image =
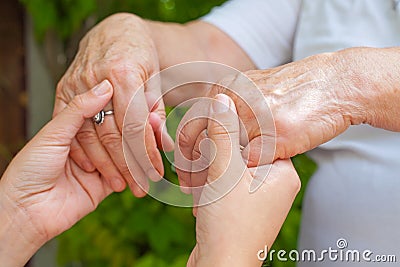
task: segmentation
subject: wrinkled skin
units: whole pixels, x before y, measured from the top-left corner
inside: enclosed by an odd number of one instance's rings
[[[123,191],[127,182],[135,196],[145,196],[144,188],[139,187],[134,179],[142,181],[145,187],[148,176],[153,180],[161,179],[164,171],[160,153],[157,148],[157,144],[161,149],[161,137],[163,137],[164,150],[172,150],[173,142],[163,126],[165,119],[164,102],[158,100],[161,94],[160,88],[156,86],[141,86],[147,79],[159,70],[157,51],[143,20],[131,14],[119,14],[107,18],[96,26],[82,39],[76,58],[58,84],[54,112],[56,116],[72,99],[76,95],[85,92],[104,79],[108,79],[115,89],[112,101],[103,110],[114,110],[114,115],[106,117],[104,123],[99,126],[87,120],[71,145],[71,156],[77,164],[87,171],[99,170],[114,191]],[[133,134],[128,136],[125,140],[128,145],[126,153],[133,153],[134,167],[130,172],[125,161],[122,144],[122,135],[123,127]],[[123,125],[125,113],[133,95],[140,104],[133,107],[127,115],[129,119],[127,125]],[[147,122],[135,117],[135,111],[150,117]],[[138,140],[146,144],[146,148],[139,149],[135,144]]]
[[[399,115],[397,88],[393,79],[387,72],[392,72],[396,65],[387,63],[387,59],[393,57],[392,53],[399,53],[392,49],[376,49],[360,48],[344,50],[336,53],[321,54],[279,67],[267,70],[252,70],[244,73],[259,87],[267,105],[261,105],[262,99],[255,98],[249,103],[245,103],[242,98],[250,99],[256,88],[252,86],[243,86],[237,76],[221,82],[222,86],[212,86],[206,95],[212,97],[219,93],[224,93],[232,97],[237,107],[239,116],[247,133],[246,138],[241,138],[241,145],[245,147],[242,153],[243,158],[248,160],[248,167],[271,163],[278,159],[286,159],[312,149],[321,144],[330,140],[346,130],[351,125],[367,123],[377,127],[396,131],[400,130],[400,125],[393,118]],[[184,126],[181,126],[204,109],[202,105],[194,104],[182,121],[177,136],[179,150],[175,148],[175,160],[179,162],[183,157],[193,161],[192,152],[207,125],[206,119],[197,119]],[[190,170],[178,169],[179,178],[184,192],[190,192],[189,188],[193,182]],[[273,118],[266,123],[258,123],[257,119],[263,121],[265,117]],[[266,128],[261,132],[262,126]],[[229,87],[236,89],[231,91]]]

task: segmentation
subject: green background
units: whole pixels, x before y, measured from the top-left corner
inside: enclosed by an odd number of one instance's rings
[[[96,211],[89,215],[71,229],[58,237],[59,244],[58,261],[60,266],[85,266],[89,267],[106,266],[116,267],[133,266],[141,267],[186,266],[186,262],[195,242],[195,220],[190,209],[173,207],[161,203],[149,197],[137,200],[128,190],[121,193],[114,193],[101,204]],[[101,0],[21,0],[32,17],[34,24],[35,33],[39,41],[43,40],[49,31],[55,33],[61,41],[67,44],[77,32],[81,31],[82,25],[89,19],[98,21],[115,12],[131,12],[145,18],[162,21],[184,22],[195,19],[209,12],[213,6],[222,4],[225,0],[117,0],[113,1]],[[287,251],[296,248],[298,231],[301,214],[301,203],[306,183],[316,168],[315,164],[304,155],[299,155],[292,160],[301,178],[303,186],[285,223],[272,249],[283,249]],[[171,170],[169,162],[164,159],[167,179],[176,180],[176,174]],[[265,262],[263,266],[295,266],[290,262]],[[180,118],[171,118],[172,123],[177,123]]]

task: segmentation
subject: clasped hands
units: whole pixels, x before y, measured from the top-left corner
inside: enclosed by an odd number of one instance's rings
[[[98,170],[87,172],[69,157],[72,142],[84,123],[89,120],[111,100],[114,87],[106,80],[85,93],[75,96],[71,102],[28,143],[12,162],[0,181],[0,204],[2,212],[0,234],[0,258],[3,266],[22,266],[39,247],[52,238],[69,228],[84,216],[94,210],[101,201],[112,192],[112,189]],[[208,171],[207,181],[210,182],[228,174],[227,178],[241,170],[244,176],[228,195],[219,201],[199,208],[197,224],[197,243],[189,260],[188,266],[207,266],[218,261],[220,266],[236,264],[259,264],[255,255],[261,244],[271,245],[279,230],[298,190],[297,176],[289,161],[278,161],[272,166],[270,176],[256,193],[250,194],[247,186],[253,178],[252,169],[247,169],[240,152],[239,137],[239,122],[234,102],[226,95],[218,94],[210,107],[210,120],[207,127],[210,140],[214,141],[217,153]],[[202,192],[202,197],[215,193],[220,188],[211,186]],[[262,223],[254,226],[254,222],[266,221],[267,227]],[[242,241],[248,244],[246,250],[241,247]],[[257,231],[257,235],[249,234],[248,230]]]
[[[53,119],[14,159],[0,181],[0,207],[2,211],[0,233],[0,258],[3,266],[22,266],[42,244],[70,227],[85,215],[94,210],[100,201],[113,191],[122,191],[127,183],[135,196],[145,196],[145,191],[135,181],[149,178],[156,181],[163,176],[163,168],[158,146],[170,151],[174,144],[165,129],[165,113],[161,90],[153,86],[136,91],[146,80],[161,69],[156,47],[143,20],[135,17],[124,15],[109,18],[94,28],[82,41],[76,58],[58,85]],[[224,178],[224,173],[236,175],[236,170],[242,170],[239,183],[222,199],[196,209],[197,218],[196,227],[197,243],[189,260],[188,266],[211,266],[210,262],[219,266],[245,266],[260,265],[255,254],[259,249],[272,244],[299,188],[299,180],[289,160],[291,156],[307,151],[333,138],[354,124],[366,123],[391,130],[399,130],[397,124],[385,117],[397,113],[387,108],[396,106],[396,98],[390,97],[390,80],[384,80],[379,87],[388,91],[357,90],[366,63],[372,69],[381,65],[368,64],[362,55],[367,54],[379,61],[380,51],[372,49],[360,49],[319,55],[273,69],[251,71],[245,73],[260,89],[268,106],[258,105],[259,99],[247,104],[236,94],[220,86],[212,86],[205,94],[215,102],[208,107],[210,120],[197,120],[180,129],[177,138],[183,156],[192,161],[199,156],[199,144],[204,137],[205,129],[215,145],[217,153],[207,171],[198,173],[187,168],[177,170],[183,191],[190,192],[192,187]],[[147,123],[133,120],[129,128],[145,137],[146,149],[135,149],[135,135],[128,142],[136,167],[130,173],[123,156],[121,135],[125,112],[134,93],[142,104],[135,106],[135,113],[149,114]],[[248,108],[250,104],[257,113],[273,114],[275,132],[261,131]],[[254,169],[268,171],[270,166],[270,172],[257,191],[249,193],[249,184],[256,179]],[[115,116],[108,116],[103,125],[95,126],[90,118],[102,109],[114,111]],[[243,86],[235,93],[252,96],[253,91]],[[197,202],[211,193],[204,191],[194,197]],[[244,143],[241,137],[242,127],[246,130],[248,143]],[[205,106],[194,105],[189,112],[194,114]],[[228,87],[236,77],[224,81]],[[373,96],[379,97],[379,102],[370,102]],[[385,107],[385,112],[379,113],[380,107]],[[143,155],[148,155],[150,161],[144,160]],[[188,90],[186,97],[190,98],[192,93]],[[177,99],[183,96],[168,96]],[[382,53],[392,53],[390,49]],[[207,190],[217,190],[211,186]],[[239,117],[243,124],[239,126]]]
[[[153,44],[145,31],[141,32],[140,21],[122,24],[136,29],[142,39],[134,38],[136,43],[109,41],[105,37],[101,46],[97,46],[99,35],[96,28],[83,39],[76,59],[58,85],[53,119],[26,145],[10,164],[0,181],[0,206],[1,210],[0,245],[0,260],[4,266],[23,266],[41,245],[72,226],[83,217],[94,210],[101,201],[114,191],[122,191],[127,183],[135,196],[143,196],[146,192],[135,182],[144,178],[156,180],[163,175],[163,166],[158,149],[161,145],[169,151],[175,145],[164,128],[165,114],[163,101],[157,101],[162,92],[146,88],[140,92],[136,91],[146,80],[159,69]],[[212,97],[218,104],[209,106],[209,116],[223,124],[215,124],[211,121],[207,127],[210,139],[214,141],[217,153],[208,170],[203,183],[218,180],[225,172],[236,175],[236,170],[241,170],[240,182],[222,199],[198,208],[196,227],[197,243],[189,260],[188,266],[207,266],[217,263],[221,266],[261,265],[255,254],[259,249],[272,244],[299,188],[299,179],[289,160],[279,161],[261,171],[265,174],[270,171],[268,178],[255,193],[249,194],[249,184],[254,177],[254,170],[247,167],[241,155],[239,143],[239,121],[235,105],[231,99],[225,95],[218,94]],[[121,131],[125,112],[131,98],[137,92],[142,105],[135,106],[137,112],[149,114],[147,123],[133,121],[130,130],[145,134],[146,151],[130,148],[137,167],[131,173],[126,165],[122,147]],[[96,126],[91,118],[102,109],[107,110],[114,109],[115,116],[107,116],[104,124]],[[205,198],[221,189],[211,185],[198,196]],[[130,143],[134,146],[137,141],[133,135]],[[151,164],[142,158],[147,154]],[[240,245],[247,243],[246,250]],[[122,29],[123,33],[133,32]],[[266,222],[257,225],[253,222]],[[196,143],[197,136],[192,141]]]

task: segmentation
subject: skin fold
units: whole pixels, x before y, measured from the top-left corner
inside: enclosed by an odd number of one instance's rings
[[[330,140],[346,130],[351,125],[365,124],[393,131],[400,131],[399,114],[399,68],[400,48],[353,48],[331,53],[317,55],[295,62],[267,70],[255,70],[255,65],[237,44],[224,33],[210,24],[200,21],[191,22],[184,25],[146,21],[132,14],[116,14],[104,20],[90,31],[82,41],[76,58],[58,85],[54,115],[59,114],[72,99],[107,78],[115,89],[112,101],[106,105],[105,110],[114,109],[116,116],[107,116],[103,126],[94,126],[90,120],[86,121],[71,144],[70,156],[78,166],[89,172],[97,170],[114,191],[121,191],[127,183],[135,196],[142,196],[146,193],[138,187],[134,179],[160,179],[163,174],[163,168],[159,151],[162,136],[169,143],[164,150],[171,150],[173,144],[163,128],[165,117],[164,105],[177,105],[188,99],[200,96],[213,98],[222,93],[231,97],[241,122],[239,142],[244,148],[240,153],[244,163],[249,168],[281,162],[297,154],[302,153]],[[228,77],[222,82],[227,86],[187,86],[156,101],[162,93],[161,87],[140,87],[146,79],[159,71],[179,63],[198,60],[211,61],[226,64],[243,72],[261,91],[263,99],[253,97],[252,101],[245,103],[240,96],[254,97],[254,89],[242,85],[237,77]],[[143,104],[134,106],[140,114],[149,113],[149,121],[145,123],[132,116],[129,127],[132,133],[131,140],[138,140],[137,135],[143,134],[147,151],[136,151],[132,146],[130,152],[137,166],[131,173],[127,168],[121,147],[121,135],[124,115],[130,99],[136,93]],[[181,156],[191,161],[197,157],[198,146],[209,126],[208,119],[192,121],[189,127],[182,127],[177,136],[180,154],[175,148],[175,160],[179,161]],[[191,192],[192,185],[200,186],[207,182],[209,168],[205,174],[194,173],[189,169],[181,170],[178,165],[177,172],[184,192]],[[198,243],[191,258],[192,262],[203,261],[203,243],[198,236]],[[196,115],[198,109],[209,108],[194,104],[187,114]],[[268,119],[270,123],[256,124],[255,117]],[[219,239],[219,249],[232,242]],[[208,214],[207,210],[200,207],[194,212]],[[142,155],[148,153],[150,162],[143,160]],[[279,169],[285,170],[284,163],[278,163]],[[229,87],[238,88],[233,93]],[[201,201],[201,194],[196,198]],[[183,121],[190,119],[187,115]]]
[[[29,259],[44,243],[73,226],[80,219],[95,209],[100,202],[112,192],[105,178],[98,172],[87,172],[77,165],[69,155],[73,139],[85,121],[96,113],[111,99],[113,91],[111,84],[106,80],[91,90],[75,97],[71,103],[40,131],[19,153],[10,164],[0,181],[0,261],[3,266],[23,266]],[[249,192],[248,185],[252,180],[257,178],[253,169],[248,169],[240,155],[238,119],[233,101],[226,95],[217,95],[213,107],[210,113],[213,119],[220,121],[223,125],[210,121],[208,128],[211,139],[215,142],[217,157],[208,170],[206,176],[208,181],[231,180],[238,171],[244,174],[237,186],[220,200],[209,205],[199,207],[196,225],[197,242],[187,266],[209,266],[213,263],[220,262],[219,266],[260,266],[255,253],[266,245],[270,246],[276,237],[299,189],[300,185],[298,176],[289,160],[280,160],[273,164],[268,178],[254,194]],[[213,200],[215,194],[226,189],[218,184],[212,184],[201,193],[202,201]],[[260,166],[259,176],[266,174],[270,166]],[[237,244],[247,244],[245,249],[239,248]],[[265,220],[265,224],[252,224]]]
[[[146,194],[138,187],[132,176],[140,180],[150,178],[157,181],[164,172],[158,149],[162,135],[167,142],[166,150],[172,149],[172,141],[164,131],[164,103],[154,101],[162,93],[160,88],[140,88],[141,84],[154,73],[179,63],[199,60],[223,63],[242,71],[260,88],[269,106],[266,110],[262,106],[257,112],[274,116],[275,132],[261,134],[257,126],[252,124],[252,120],[244,120],[248,115],[246,109],[233,94],[219,87],[195,86],[186,87],[168,94],[163,99],[167,105],[176,105],[188,99],[200,96],[214,96],[221,91],[233,97],[240,117],[244,121],[250,144],[244,151],[244,157],[249,160],[249,166],[254,166],[260,159],[269,162],[279,158],[285,159],[313,148],[331,139],[346,130],[349,126],[364,123],[390,130],[399,130],[398,123],[391,118],[397,117],[397,77],[392,73],[398,73],[398,48],[353,48],[333,53],[318,55],[296,62],[268,70],[255,70],[255,65],[237,44],[219,29],[205,22],[195,21],[185,24],[164,23],[143,20],[132,14],[120,13],[107,18],[91,30],[81,42],[76,58],[59,83],[54,113],[58,113],[76,94],[86,91],[95,84],[106,78],[114,85],[115,93],[112,101],[105,109],[115,109],[115,116],[108,116],[102,126],[98,127],[89,122],[85,123],[71,147],[71,156],[82,168],[91,171],[97,168],[115,191],[122,191],[126,182],[137,197]],[[132,129],[145,136],[147,151],[131,151],[138,167],[130,173],[126,165],[120,145],[123,119],[130,97],[136,93],[140,95],[142,105],[138,108],[138,112],[151,112],[149,123],[132,120]],[[181,149],[189,160],[198,136],[205,127],[205,122],[198,122],[199,126],[183,131],[188,140],[188,146]],[[190,186],[190,173],[177,169],[180,180],[184,186]],[[260,149],[261,143],[266,143],[268,148],[275,146],[274,153]],[[140,159],[145,152],[149,155],[150,162]],[[251,94],[251,90],[242,87],[241,94]],[[247,105],[257,105],[256,101]]]

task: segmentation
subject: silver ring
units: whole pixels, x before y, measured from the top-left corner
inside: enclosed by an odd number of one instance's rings
[[[100,112],[96,114],[93,118],[93,123],[94,121],[97,125],[101,125],[104,121],[106,115],[113,115],[114,113],[114,111],[112,110],[107,111],[101,110]]]

